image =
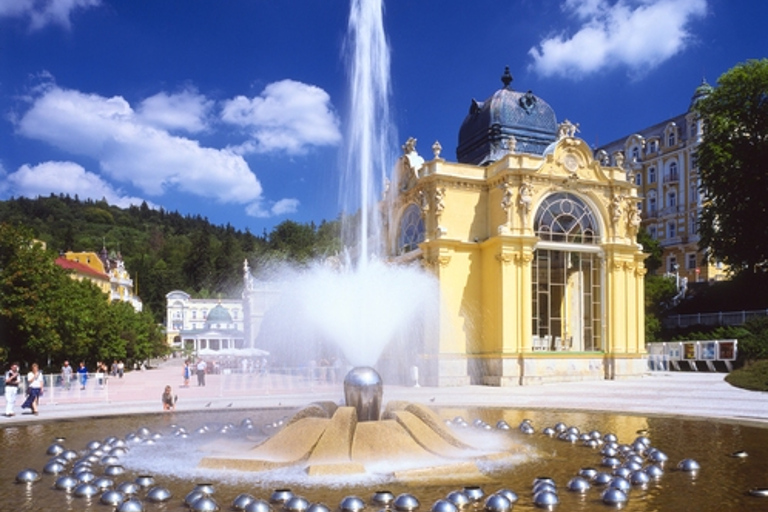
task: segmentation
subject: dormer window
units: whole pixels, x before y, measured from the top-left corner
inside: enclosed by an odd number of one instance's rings
[[[676,135],[674,131],[675,130],[671,130],[668,135],[668,146],[671,147],[675,145],[676,145]]]

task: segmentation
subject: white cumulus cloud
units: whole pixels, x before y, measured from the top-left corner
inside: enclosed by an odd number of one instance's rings
[[[693,38],[689,28],[691,21],[706,15],[708,0],[564,0],[563,9],[580,23],[579,29],[573,34],[559,34],[545,39],[536,47],[529,49],[529,55],[534,59],[530,67],[542,76],[562,76],[576,79],[615,67],[625,67],[635,74],[643,74],[684,50]]]
[[[246,213],[250,216],[260,218],[267,218],[277,216],[285,215],[297,212],[300,204],[299,199],[289,198],[285,198],[273,203],[270,207],[266,207],[262,202],[254,202],[246,207]]]
[[[206,128],[208,115],[215,103],[193,90],[186,90],[176,94],[169,94],[162,92],[143,100],[137,108],[137,113],[141,121],[161,129],[185,131],[189,133],[196,133],[202,131]]]
[[[329,96],[322,88],[291,80],[284,80],[267,85],[259,96],[252,98],[238,96],[224,103],[221,115],[223,121],[243,128],[251,137],[235,149],[241,153],[263,153],[281,151],[291,154],[302,154],[311,146],[329,146],[337,145],[341,139],[338,119],[332,107]]]
[[[262,186],[243,158],[230,150],[202,147],[197,141],[173,135],[157,126],[163,118],[165,125],[190,127],[189,119],[185,120],[169,115],[172,96],[155,95],[148,103],[142,103],[138,114],[121,96],[107,97],[64,89],[54,85],[46,88],[34,99],[30,108],[20,118],[17,125],[19,133],[28,137],[46,142],[73,154],[87,156],[98,161],[103,174],[116,181],[131,183],[148,195],[159,196],[173,189],[223,202],[250,203],[261,198]],[[159,105],[163,115],[155,115],[150,112],[153,104]],[[207,102],[193,99],[192,104],[201,105]]]
[[[77,196],[81,199],[91,199],[97,201],[104,199],[110,204],[125,208],[129,206],[142,204],[143,199],[126,195],[115,189],[98,175],[87,171],[78,163],[63,161],[49,161],[33,166],[27,164],[23,165],[15,172],[8,175],[5,181],[5,187],[12,195],[27,197],[47,196],[51,194],[66,194],[72,197]],[[148,202],[153,207],[155,206]]]
[[[67,29],[71,27],[70,14],[77,9],[85,9],[101,5],[101,0],[0,0],[0,18],[9,17],[27,18],[30,24],[30,28],[34,30],[40,29],[50,24],[58,24]]]

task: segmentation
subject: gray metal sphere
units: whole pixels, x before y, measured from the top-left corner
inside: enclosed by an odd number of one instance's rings
[[[558,495],[550,491],[544,490],[534,495],[533,498],[534,505],[540,508],[551,508],[555,506],[559,503]]]
[[[631,488],[631,484],[626,478],[620,477],[614,477],[608,484],[609,487],[613,487],[621,490],[628,493]]]
[[[266,500],[260,499],[255,499],[255,500],[247,504],[243,510],[246,512],[272,512],[272,506]]]
[[[598,472],[597,469],[590,467],[584,467],[579,470],[578,474],[583,477],[589,480],[592,480]]]
[[[662,467],[655,464],[647,466],[644,470],[649,477],[653,479],[658,479],[663,475],[664,471]]]
[[[76,486],[73,491],[74,496],[79,497],[91,497],[96,495],[102,492],[96,486],[90,483],[81,483]]]
[[[65,471],[65,466],[59,462],[53,461],[48,463],[43,467],[43,472],[47,474],[59,474]]]
[[[371,504],[378,507],[382,508],[389,507],[392,503],[394,501],[395,497],[393,493],[387,490],[375,491],[371,498]]]
[[[284,503],[283,508],[286,512],[305,512],[308,508],[310,506],[310,502],[305,498],[301,496],[294,495],[288,500]]]
[[[612,433],[607,433],[603,436],[603,440],[606,442],[614,442],[614,443],[618,441],[618,439],[616,435]]]
[[[535,484],[532,488],[532,494],[534,495],[540,492],[546,491],[551,492],[556,494],[557,492],[556,486],[552,482],[542,481]]]
[[[496,424],[496,428],[499,430],[510,430],[511,428],[509,424],[504,420],[499,420]]]
[[[480,486],[466,486],[463,488],[463,492],[467,497],[471,503],[478,503],[485,497],[485,493]]]
[[[245,510],[246,506],[256,500],[255,496],[247,493],[241,493],[233,500],[232,507],[235,510],[241,511]]]
[[[520,425],[519,429],[522,433],[527,435],[531,435],[535,433],[535,429],[531,424],[527,423],[524,423]]]
[[[110,465],[105,468],[104,474],[108,476],[117,476],[121,475],[125,473],[125,469],[122,465],[114,464],[115,465]]]
[[[144,506],[142,502],[134,498],[130,498],[120,504],[116,510],[116,512],[144,512]]]
[[[631,474],[634,470],[626,467],[617,467],[619,468],[615,468],[612,474],[619,477],[626,478],[628,479]]]
[[[126,500],[126,495],[120,491],[112,490],[108,490],[103,492],[100,498],[100,502],[105,505],[118,506]]]
[[[626,493],[620,489],[612,487],[609,487],[602,492],[601,497],[603,503],[616,506],[618,505],[622,505],[628,501],[628,498]]]
[[[535,477],[532,483],[532,487],[534,487],[538,485],[539,484],[546,483],[551,485],[554,487],[556,486],[555,481],[550,477],[544,476]]]
[[[86,446],[86,449],[92,451],[97,449],[101,447],[102,442],[95,440],[91,440],[93,441],[88,442]]]
[[[114,487],[114,481],[107,477],[98,477],[90,482],[102,491],[110,489]]]
[[[629,478],[631,485],[636,486],[641,486],[639,487],[646,486],[650,482],[651,478],[644,470],[639,470],[632,473]]]
[[[614,477],[608,473],[602,472],[598,472],[592,480],[592,483],[597,486],[603,486],[608,484]]]
[[[684,459],[679,462],[677,466],[678,470],[686,472],[695,472],[699,470],[700,466],[698,462],[692,459]]]
[[[586,477],[580,476],[576,476],[571,479],[567,484],[567,489],[572,492],[585,493],[592,487]]]
[[[57,478],[54,485],[55,488],[60,490],[71,491],[80,483],[77,479],[70,475],[62,475]]]
[[[73,450],[66,450],[59,455],[66,460],[66,461],[71,462],[77,459],[78,457],[78,453]]]
[[[519,499],[518,495],[513,491],[512,490],[503,488],[504,489],[500,489],[494,494],[498,494],[503,496],[508,500],[509,500],[511,504],[515,504]]]
[[[119,484],[116,489],[122,492],[127,495],[134,495],[138,493],[140,489],[140,486],[134,482],[127,481]]]
[[[150,437],[151,435],[151,431],[146,427],[140,427],[136,432],[138,436],[145,437]]]
[[[25,469],[16,474],[16,483],[31,483],[39,481],[41,478],[40,474],[34,469]]]
[[[195,489],[196,490],[203,492],[203,493],[208,495],[212,495],[216,492],[212,483],[202,482],[204,483],[200,483],[196,484]]]
[[[512,504],[507,498],[502,495],[498,494],[492,494],[485,499],[484,508],[485,512],[509,512],[512,508]]]
[[[583,442],[583,446],[590,448],[595,449],[599,447],[599,443],[597,439],[589,438]]]
[[[651,462],[659,464],[663,464],[668,460],[668,456],[660,450],[656,449],[651,449],[648,454],[648,458]]]
[[[607,444],[600,450],[600,454],[606,457],[616,457],[619,453],[617,449],[611,444]]]
[[[172,493],[167,488],[159,486],[155,486],[150,489],[147,493],[145,499],[150,502],[155,503],[162,503],[167,501],[172,498]]]
[[[203,495],[203,496],[194,501],[190,506],[190,509],[194,512],[214,512],[220,510],[218,503],[209,495]]]
[[[601,462],[601,466],[612,468],[620,467],[621,463],[621,462],[618,458],[614,457],[604,457]]]
[[[412,512],[416,510],[420,507],[420,503],[418,499],[413,495],[408,493],[403,493],[396,497],[392,504],[395,510],[399,512]]]
[[[554,425],[554,430],[559,433],[562,432],[566,431],[568,427],[567,426],[566,424],[562,422],[559,422]]]
[[[91,482],[96,479],[96,475],[93,472],[86,470],[76,472],[74,476],[82,483],[87,483]]]
[[[199,490],[195,489],[188,493],[185,497],[184,502],[187,507],[191,507],[192,503],[203,497],[207,495],[207,494]]]
[[[459,509],[463,509],[467,507],[472,503],[471,501],[464,491],[452,491],[446,496],[446,500],[450,502],[454,505]]]
[[[459,508],[455,504],[450,501],[446,499],[440,499],[434,502],[429,512],[458,512]]]
[[[119,459],[117,456],[111,455],[106,455],[101,458],[100,462],[101,464],[106,466],[119,464]]]
[[[269,499],[270,503],[280,505],[282,506],[285,503],[293,496],[293,492],[289,489],[285,488],[283,489],[278,489],[274,490]]]
[[[360,498],[356,496],[347,496],[342,499],[339,505],[340,512],[358,512],[362,511],[365,507],[365,502]]]
[[[51,445],[47,448],[46,454],[48,455],[55,456],[60,454],[64,452],[66,450],[65,449],[61,444],[55,443]]]
[[[307,512],[331,512],[329,507],[326,505],[322,503],[312,503],[307,510]]]
[[[155,481],[154,477],[151,475],[139,475],[133,482],[140,487],[145,489],[153,485]]]
[[[543,434],[548,437],[554,437],[556,433],[555,429],[551,427],[545,427],[542,431]]]

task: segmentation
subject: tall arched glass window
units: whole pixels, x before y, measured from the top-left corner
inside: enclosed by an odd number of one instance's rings
[[[548,241],[587,244],[595,244],[599,242],[599,233],[594,215],[582,200],[570,193],[560,192],[548,196],[542,203],[537,212],[534,222],[534,228],[537,235],[543,240]]]
[[[413,204],[407,207],[401,219],[398,241],[398,254],[403,254],[414,250],[418,248],[418,244],[425,240],[425,228],[421,210],[417,205]]]

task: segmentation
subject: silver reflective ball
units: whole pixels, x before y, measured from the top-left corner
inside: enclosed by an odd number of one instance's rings
[[[404,493],[397,496],[393,502],[393,506],[396,511],[401,512],[412,512],[418,509],[420,505],[420,503],[416,497],[411,494]]]
[[[54,486],[55,488],[60,490],[71,491],[80,483],[77,479],[70,475],[62,475],[56,479]]]
[[[293,492],[289,489],[275,489],[269,499],[270,503],[275,504],[282,505],[288,501],[293,496]]]
[[[153,485],[155,481],[154,477],[150,475],[139,475],[134,481],[135,484],[142,488],[147,488]]]
[[[247,493],[241,493],[234,499],[232,504],[232,508],[236,510],[241,511],[245,510],[246,506],[257,499],[252,495]]]
[[[310,503],[307,499],[301,496],[294,495],[283,505],[283,509],[287,512],[304,512],[309,508]]]
[[[485,497],[485,494],[482,488],[478,486],[466,486],[463,488],[463,492],[467,497],[471,503],[477,503]]]
[[[128,499],[118,506],[117,512],[144,512],[144,507],[142,502],[134,498]]]
[[[692,459],[684,459],[679,462],[677,466],[678,470],[686,472],[695,472],[699,470],[700,466],[698,462]]]
[[[632,473],[629,478],[630,483],[634,486],[641,486],[639,487],[645,486],[649,483],[651,479],[649,475],[645,471],[639,470]]]
[[[199,483],[195,485],[195,490],[202,492],[208,495],[212,495],[216,492],[212,483]]]
[[[111,465],[115,465],[119,464],[119,459],[117,456],[111,455],[105,455],[100,460],[101,464],[108,466]]]
[[[86,471],[81,471],[76,473],[74,476],[82,483],[87,483],[91,482],[96,479],[96,475],[93,472],[85,470]]]
[[[331,512],[328,506],[322,503],[312,503],[307,510],[307,512]]]
[[[71,462],[77,459],[78,457],[78,453],[73,450],[66,450],[59,455],[66,460],[66,461]]]
[[[602,466],[611,468],[615,468],[621,465],[621,461],[617,458],[615,457],[604,457],[601,462]]]
[[[471,502],[469,498],[464,491],[452,491],[446,496],[446,500],[450,502],[454,505],[460,510],[465,508],[469,506]]]
[[[51,445],[47,448],[46,454],[48,455],[55,456],[60,454],[64,452],[66,450],[65,449],[61,444],[55,443]]]
[[[621,505],[627,502],[628,498],[625,492],[620,489],[612,487],[608,487],[610,488],[605,489],[601,495],[602,502],[609,505]]]
[[[527,435],[531,435],[535,433],[535,429],[534,428],[531,424],[527,423],[524,423],[520,425],[519,429],[522,433]]]
[[[611,444],[607,444],[600,450],[600,454],[606,457],[616,457],[618,454],[618,450]]]
[[[580,435],[580,430],[579,428],[575,426],[572,426],[568,428],[567,431],[569,434]]]
[[[532,489],[532,494],[534,495],[540,492],[546,491],[551,492],[556,494],[557,492],[556,486],[550,482],[542,481],[534,485]]]
[[[532,487],[534,487],[539,484],[545,483],[553,486],[554,488],[556,485],[554,479],[551,478],[546,476],[539,476],[534,479],[532,483]]]
[[[430,510],[432,512],[458,512],[459,508],[453,503],[446,499],[439,499],[433,504]]]
[[[122,492],[114,490],[108,490],[102,493],[100,498],[100,502],[105,505],[118,506],[126,500],[126,496]]]
[[[608,486],[616,488],[621,490],[626,493],[630,490],[631,486],[630,482],[626,478],[620,477],[615,477],[609,482]]]
[[[499,430],[510,430],[511,428],[509,424],[504,420],[499,420],[496,424],[496,428]]]
[[[578,474],[583,477],[589,480],[592,480],[598,472],[595,468],[589,467],[584,467],[579,470]]]
[[[166,488],[159,486],[155,486],[148,491],[145,499],[153,503],[162,503],[167,501],[172,498],[172,493]]]
[[[559,433],[566,431],[568,427],[564,424],[566,423],[559,422],[554,425],[554,430]]]
[[[494,494],[498,494],[505,497],[511,504],[515,504],[518,500],[519,498],[517,494],[513,491],[509,489],[500,489]]]
[[[117,476],[121,475],[125,473],[125,469],[122,465],[116,464],[114,465],[110,465],[106,467],[104,471],[105,475],[110,476]]]
[[[356,496],[347,496],[340,501],[339,508],[341,512],[358,512],[362,511],[365,507],[365,502],[360,498]]]
[[[567,489],[572,492],[584,493],[589,490],[591,486],[589,482],[585,477],[581,476],[576,476],[570,480],[567,484]]]
[[[151,433],[151,431],[146,427],[140,427],[137,431],[137,435],[141,437],[150,437]]]
[[[595,430],[591,430],[588,435],[592,438],[597,440],[601,439],[602,435],[599,431]]]
[[[629,479],[628,478],[634,470],[626,467],[618,467],[611,473],[615,476],[616,476]]]
[[[603,440],[608,443],[614,443],[618,441],[618,439],[616,435],[612,433],[607,433],[603,436]]]
[[[272,512],[272,508],[270,504],[266,501],[262,499],[255,499],[255,500],[246,505],[244,509],[243,508],[244,512]]]
[[[556,433],[555,429],[551,427],[545,427],[542,431],[543,434],[548,437],[554,437]]]
[[[383,508],[389,507],[391,505],[395,498],[394,494],[391,491],[384,490],[374,492],[371,498],[371,504],[378,507]]]
[[[534,495],[533,498],[534,505],[540,508],[551,508],[555,506],[559,503],[558,495],[550,491],[544,490]]]
[[[207,494],[199,490],[193,490],[185,496],[184,502],[187,507],[191,507],[192,503],[205,496]]]
[[[91,497],[96,495],[102,492],[96,486],[90,483],[81,483],[74,488],[73,492],[74,496],[79,497]]]
[[[102,491],[104,491],[113,487],[114,487],[114,481],[107,477],[98,477],[90,482]]]
[[[64,472],[66,468],[62,463],[53,461],[46,464],[43,469],[43,472],[47,474],[58,474]]]
[[[97,449],[101,447],[101,442],[96,440],[92,440],[86,445],[86,449],[92,451]]]
[[[512,508],[512,503],[505,497],[499,494],[490,495],[485,501],[484,508],[485,512],[509,512]]]
[[[648,452],[648,458],[652,463],[662,464],[668,460],[668,456],[663,452],[659,450],[655,449]]]
[[[658,479],[663,475],[664,471],[660,465],[653,464],[646,467],[645,471],[648,476],[653,479]]]
[[[592,483],[597,486],[603,486],[608,484],[614,477],[608,473],[602,472],[598,472],[592,480]]]
[[[190,505],[190,509],[195,512],[214,512],[220,510],[220,507],[214,499],[208,495],[204,495],[196,500]]]
[[[127,495],[134,495],[138,493],[140,489],[140,486],[134,482],[127,481],[123,482],[117,486],[117,489]]]
[[[39,473],[33,469],[24,469],[17,474],[16,479],[16,483],[31,483],[39,481],[41,477]]]

